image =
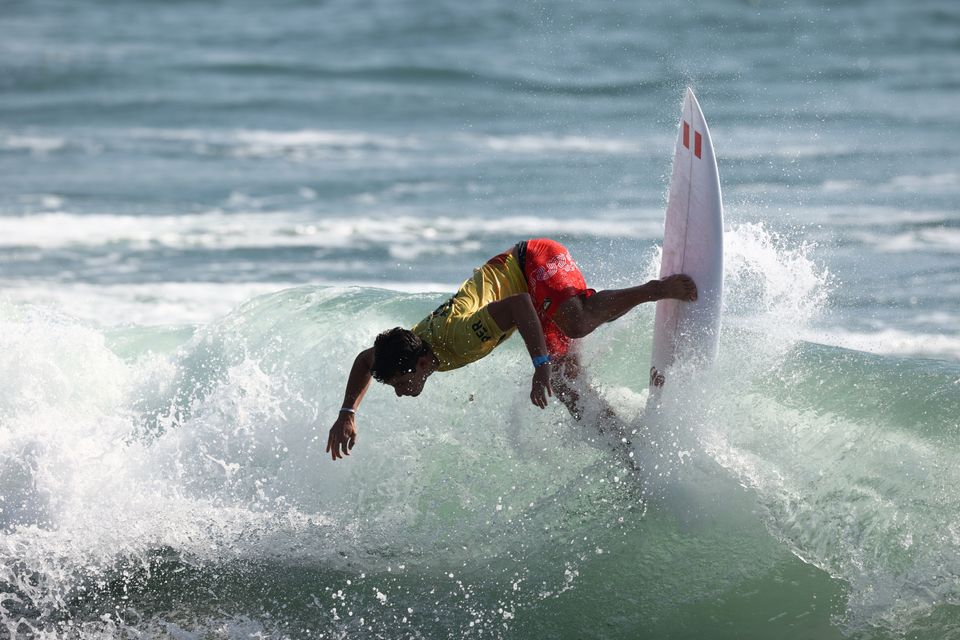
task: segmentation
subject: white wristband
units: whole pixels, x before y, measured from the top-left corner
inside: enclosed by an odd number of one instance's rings
[[[344,407],[340,409],[340,413],[345,413],[356,414],[356,410],[353,409],[348,407]]]

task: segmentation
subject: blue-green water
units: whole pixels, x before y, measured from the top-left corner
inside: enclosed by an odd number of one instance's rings
[[[36,0],[0,4],[0,637],[583,638],[960,638],[960,167],[960,9],[952,2],[791,3],[503,2],[146,2]],[[419,399],[399,399],[374,385],[363,404],[355,454],[335,465],[322,454],[350,361],[381,329],[416,322],[479,263],[521,238],[547,235],[567,243],[594,288],[640,283],[654,275],[680,100],[687,85],[697,91],[716,145],[726,206],[726,299],[719,361],[707,374],[679,371],[657,417],[644,413],[653,309],[644,307],[587,338],[582,346],[593,386],[636,433],[638,473],[556,405],[541,413],[525,396],[530,367],[521,345],[510,342],[471,368],[433,377]]]

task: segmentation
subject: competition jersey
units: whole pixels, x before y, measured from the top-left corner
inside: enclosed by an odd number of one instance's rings
[[[522,269],[510,251],[495,257],[473,272],[473,276],[464,282],[454,296],[413,327],[411,331],[430,345],[439,362],[439,371],[446,371],[462,367],[487,355],[514,332],[514,327],[505,332],[500,330],[486,308],[490,303],[528,291]]]

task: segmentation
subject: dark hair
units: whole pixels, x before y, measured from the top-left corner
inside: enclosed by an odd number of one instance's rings
[[[374,359],[371,373],[377,381],[384,383],[399,375],[404,375],[415,370],[417,361],[421,356],[431,353],[430,346],[415,334],[408,330],[400,327],[396,327],[378,335],[374,344]]]

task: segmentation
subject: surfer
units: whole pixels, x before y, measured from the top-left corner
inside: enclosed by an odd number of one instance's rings
[[[582,368],[573,341],[586,336],[602,324],[618,318],[640,304],[667,298],[692,301],[698,296],[695,284],[688,276],[679,274],[625,289],[595,291],[587,287],[583,276],[566,247],[550,239],[534,239],[522,242],[489,260],[461,285],[457,293],[411,329],[397,327],[377,335],[374,346],[358,354],[349,374],[341,410],[329,433],[326,451],[336,460],[351,451],[357,439],[356,413],[372,377],[392,387],[397,396],[418,396],[431,374],[459,368],[487,355],[516,330],[521,334],[534,365],[530,397],[534,405],[544,409],[554,392],[577,420],[582,410],[576,381]]]

